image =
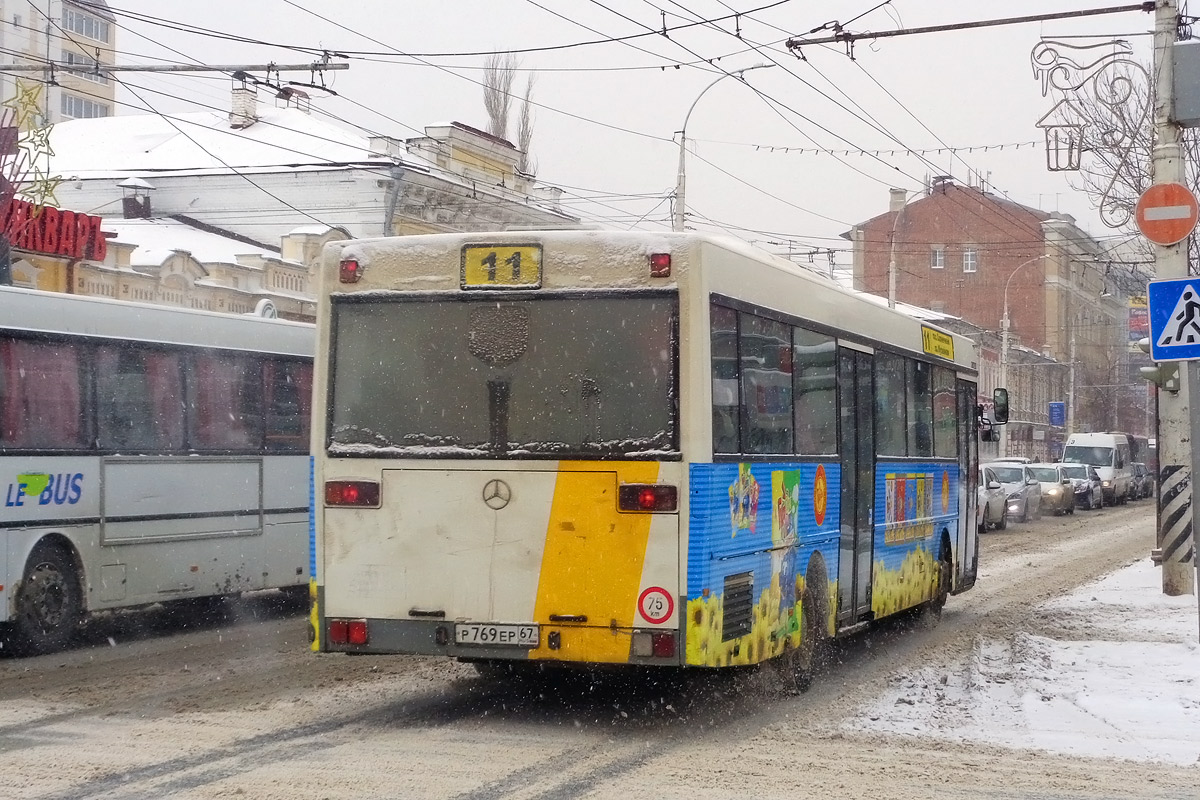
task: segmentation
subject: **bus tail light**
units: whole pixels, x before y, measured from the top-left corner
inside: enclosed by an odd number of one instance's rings
[[[329,643],[335,644],[366,645],[369,641],[368,628],[366,619],[331,619],[329,623]]]
[[[343,506],[378,507],[380,503],[380,487],[377,482],[369,481],[326,481],[325,486],[325,506]]]
[[[624,484],[619,487],[618,496],[618,507],[620,511],[645,512],[672,512],[677,510],[677,487],[672,485],[658,484]]]
[[[668,253],[654,253],[649,256],[650,262],[650,277],[670,277],[671,273],[671,255]]]
[[[639,657],[674,658],[676,654],[676,640],[675,633],[670,631],[652,632],[638,631],[633,634],[633,655]]]
[[[362,274],[362,270],[359,262],[355,259],[346,259],[339,262],[339,281],[344,284],[349,283],[357,283],[360,279]]]

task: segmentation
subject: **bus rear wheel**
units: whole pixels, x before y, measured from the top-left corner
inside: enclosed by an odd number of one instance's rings
[[[926,608],[936,616],[940,615],[949,597],[953,576],[953,570],[950,552],[948,546],[944,545],[937,564],[938,578],[938,585],[933,597],[928,603]]]
[[[40,542],[30,555],[17,595],[11,633],[13,648],[22,655],[50,652],[62,648],[75,633],[81,619],[83,607],[80,584],[74,562],[69,552],[61,546],[50,542]]]
[[[786,652],[784,656],[785,686],[790,690],[800,693],[808,691],[825,658],[828,640],[825,624],[826,616],[812,586],[808,585],[805,589],[802,599],[802,634],[799,646]]]

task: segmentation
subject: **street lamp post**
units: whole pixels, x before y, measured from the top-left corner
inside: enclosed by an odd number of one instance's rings
[[[894,309],[896,304],[897,284],[896,241],[896,234],[898,223],[903,215],[909,201],[909,195],[914,194],[922,190],[916,190],[905,193],[903,202],[897,212],[893,222],[890,245],[890,253],[888,269],[888,307]],[[893,189],[897,194],[904,190]]]
[[[736,77],[741,81],[743,73],[755,69],[771,67],[777,65],[766,63],[761,63],[723,74],[706,86],[694,100],[685,117],[680,136],[677,178],[675,193],[675,209],[673,217],[673,232],[683,232],[685,228],[685,176],[686,128],[692,112],[703,95],[710,89],[722,80],[729,77]]]
[[[1001,347],[1000,386],[1008,388],[1008,375],[1010,336],[1009,332],[1010,324],[1008,294],[1012,279],[1026,266],[1042,259],[1047,258],[1049,254],[1042,254],[1026,261],[1017,266],[1007,279],[1003,295],[1003,314],[1001,320]],[[999,457],[1008,457],[1008,430],[1007,425],[1000,425]]]

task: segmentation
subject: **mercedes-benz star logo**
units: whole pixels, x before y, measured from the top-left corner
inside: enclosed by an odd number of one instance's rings
[[[482,493],[483,500],[488,507],[494,510],[499,510],[507,506],[511,499],[511,490],[507,483],[498,479],[492,479],[485,484]]]

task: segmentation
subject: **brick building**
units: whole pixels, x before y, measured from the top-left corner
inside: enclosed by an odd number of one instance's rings
[[[1000,340],[1006,295],[1010,322],[1009,380],[1014,423],[1009,426],[1010,453],[1053,458],[1057,445],[1070,430],[1110,430],[1126,424],[1118,415],[1120,387],[1127,379],[1127,299],[1109,275],[1105,248],[1075,224],[1070,216],[1024,206],[975,187],[961,185],[948,178],[938,178],[914,198],[898,188],[890,191],[888,211],[855,226],[844,235],[853,243],[854,288],[887,297],[889,290],[889,264],[895,259],[896,300],[955,316],[980,329],[981,397],[987,397],[999,380]],[[1048,402],[1063,401],[1073,413],[1062,428],[1049,426]]]

